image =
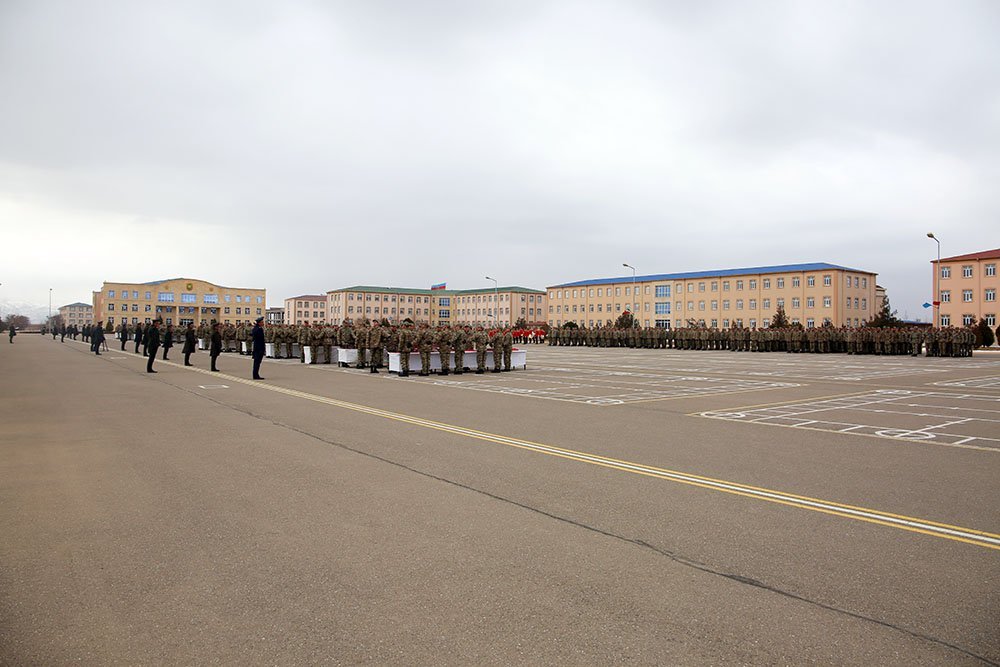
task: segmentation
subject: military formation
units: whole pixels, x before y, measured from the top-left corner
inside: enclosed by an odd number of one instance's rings
[[[970,357],[976,342],[972,329],[956,327],[832,327],[806,328],[795,326],[776,328],[759,328],[734,327],[727,329],[708,327],[693,327],[674,329],[646,327],[620,328],[609,326],[592,327],[556,327],[549,332],[548,341],[550,346],[618,347],[656,349],[699,350],[725,350],[755,352],[832,353],[888,355]]]
[[[344,350],[356,350],[355,367],[377,374],[385,365],[385,353],[396,353],[405,350],[419,354],[421,367],[417,373],[422,376],[430,375],[431,353],[438,352],[440,359],[440,375],[459,374],[473,369],[464,367],[465,351],[476,351],[476,373],[486,373],[487,352],[495,351],[492,372],[510,372],[514,339],[536,342],[544,340],[544,331],[502,327],[494,329],[456,325],[432,327],[426,324],[415,325],[408,322],[398,325],[391,325],[384,322],[347,319],[341,325],[323,324],[301,325],[267,325],[264,333],[266,342],[273,345],[276,358],[293,358],[297,344],[299,361],[306,362],[305,347],[311,348],[310,363],[329,363],[335,347]],[[245,354],[252,326],[222,325],[223,351]],[[401,354],[399,377],[409,377],[409,354]],[[197,329],[197,338],[204,339],[210,335],[210,326],[204,324]]]

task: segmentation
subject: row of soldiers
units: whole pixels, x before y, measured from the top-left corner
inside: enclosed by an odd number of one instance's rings
[[[418,352],[421,360],[420,375],[429,375],[431,352],[438,352],[441,360],[441,375],[449,375],[454,358],[454,374],[461,374],[464,370],[464,354],[466,350],[475,350],[477,361],[476,373],[485,373],[487,352],[491,349],[495,351],[493,372],[510,371],[514,340],[513,329],[506,327],[488,331],[481,327],[455,325],[434,327],[424,324],[417,326],[407,322],[402,325],[386,325],[375,321],[359,320],[355,322],[349,319],[340,325],[268,325],[265,329],[265,341],[274,345],[276,356],[292,358],[293,344],[298,344],[300,362],[305,360],[304,347],[313,348],[312,363],[316,363],[319,350],[323,350],[324,358],[329,362],[333,347],[357,350],[356,368],[369,368],[371,373],[378,373],[383,364],[384,352]],[[236,327],[229,334],[238,345],[253,327]],[[400,377],[409,376],[409,354],[401,354]],[[200,327],[197,334],[202,337]]]
[[[717,350],[802,353],[833,353],[918,356],[923,351],[927,356],[970,357],[975,344],[975,334],[971,329],[959,327],[835,327],[803,328],[798,326],[760,329],[736,326],[728,329],[709,327],[694,327],[674,329],[647,327],[623,328],[601,326],[597,327],[555,327],[548,335],[548,345],[693,350]]]

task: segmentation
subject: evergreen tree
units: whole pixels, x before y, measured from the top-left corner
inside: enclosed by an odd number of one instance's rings
[[[883,301],[882,307],[878,312],[873,319],[868,322],[866,326],[875,327],[898,327],[903,326],[903,322],[897,317],[897,312],[892,310],[888,296],[886,296]]]
[[[994,333],[984,318],[980,318],[978,322],[974,327],[976,336],[976,347],[987,347],[992,346],[995,341]]]
[[[783,306],[778,306],[777,310],[770,324],[770,328],[781,328],[789,326],[789,321],[784,310]]]
[[[631,328],[636,325],[635,319],[633,315],[630,311],[626,310],[618,317],[614,325],[619,328]]]

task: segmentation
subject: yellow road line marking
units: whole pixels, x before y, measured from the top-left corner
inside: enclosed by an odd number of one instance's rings
[[[348,402],[275,385],[181,365],[173,362],[163,362],[180,368],[223,378],[241,384],[387,419],[565,459],[722,492],[894,528],[992,549],[1000,551],[1000,534],[948,524],[795,494],[617,459],[476,430]]]

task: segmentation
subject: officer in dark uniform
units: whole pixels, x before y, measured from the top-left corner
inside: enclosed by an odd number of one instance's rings
[[[146,350],[148,359],[147,364],[147,373],[157,373],[153,368],[153,364],[155,360],[160,343],[159,319],[154,319],[152,323],[147,328],[143,340],[143,344]]]
[[[184,355],[184,366],[193,366],[190,362],[190,355],[195,353],[197,345],[195,331],[192,323],[189,322],[186,327],[185,334],[185,341],[182,351]]]
[[[255,325],[251,331],[252,343],[253,369],[252,379],[261,380],[266,379],[259,375],[259,370],[265,354],[266,343],[262,324],[264,317],[258,317],[255,321]]]
[[[222,336],[219,329],[219,324],[216,322],[212,324],[212,330],[210,340],[210,351],[211,371],[216,372],[219,370],[216,365],[217,359],[222,352]]]

